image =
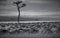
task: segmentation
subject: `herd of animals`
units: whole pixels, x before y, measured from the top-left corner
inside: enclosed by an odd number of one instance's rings
[[[38,33],[46,33],[48,34],[51,33],[49,34],[54,33],[60,33],[60,23],[58,22],[39,22],[35,23],[18,23],[20,24],[16,23],[0,23],[0,33],[11,33],[9,34],[14,33],[35,33],[33,34]]]

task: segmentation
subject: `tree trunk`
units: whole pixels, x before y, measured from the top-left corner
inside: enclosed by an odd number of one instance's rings
[[[20,9],[18,5],[17,4],[18,14],[18,23],[19,25],[20,17]]]

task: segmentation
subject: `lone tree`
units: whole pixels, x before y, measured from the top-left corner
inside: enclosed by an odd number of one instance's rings
[[[25,2],[24,4],[23,1],[17,1],[12,3],[16,4],[18,12],[18,25],[19,23],[20,19],[19,21],[20,17],[20,10],[21,8],[26,6]],[[22,4],[22,5],[21,6],[21,4]],[[20,5],[20,6],[19,7],[19,5]]]

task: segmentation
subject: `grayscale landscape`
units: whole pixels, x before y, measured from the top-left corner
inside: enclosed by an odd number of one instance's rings
[[[60,38],[60,0],[0,0],[0,38]]]

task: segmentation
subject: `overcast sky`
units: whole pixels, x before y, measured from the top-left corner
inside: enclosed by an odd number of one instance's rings
[[[52,16],[60,16],[60,0],[22,0],[24,4],[25,3],[26,3],[26,7],[23,7],[21,10],[21,16],[28,16],[26,15],[31,16],[42,16],[40,15],[45,16],[47,15]],[[18,13],[17,8],[15,5],[16,4],[13,4],[14,1],[18,1],[19,0],[0,0],[0,16],[17,16]]]

